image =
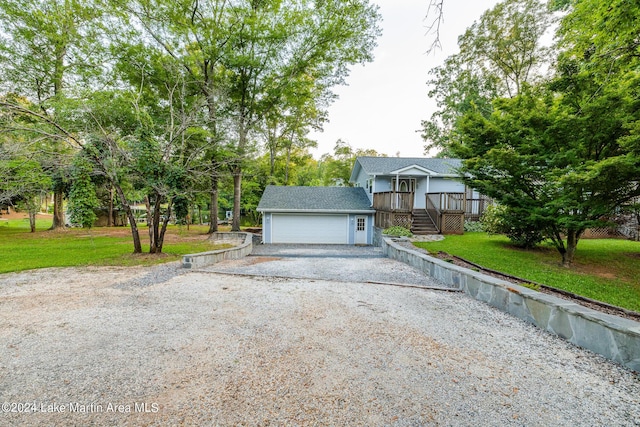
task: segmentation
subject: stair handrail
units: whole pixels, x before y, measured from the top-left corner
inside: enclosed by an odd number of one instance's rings
[[[426,194],[426,207],[425,211],[435,226],[438,233],[442,232],[441,231],[441,220],[442,216],[440,210],[436,205],[433,200],[430,199],[430,194]]]

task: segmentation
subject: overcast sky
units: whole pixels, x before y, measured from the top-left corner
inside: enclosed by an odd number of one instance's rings
[[[318,141],[318,148],[311,151],[317,159],[324,153],[332,153],[336,141],[341,138],[355,148],[372,149],[391,156],[420,157],[424,155],[424,144],[419,132],[421,120],[429,118],[437,106],[428,97],[428,70],[443,63],[445,58],[458,51],[457,38],[486,10],[497,4],[499,0],[444,0],[444,20],[440,32],[442,49],[427,53],[435,35],[427,33],[427,11],[430,0],[377,0],[383,20],[382,25],[383,33],[374,52],[375,60],[363,66],[354,66],[347,80],[348,86],[335,88],[339,98],[329,109],[329,122],[324,125],[324,132],[311,134],[311,138]]]

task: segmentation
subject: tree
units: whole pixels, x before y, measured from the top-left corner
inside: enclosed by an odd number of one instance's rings
[[[31,232],[35,232],[36,227],[35,218],[40,208],[41,196],[44,194],[51,184],[50,178],[43,170],[41,166],[37,161],[24,158],[14,158],[10,160],[0,160],[0,170],[4,178],[0,185],[0,202],[5,203],[14,203],[28,212],[29,216]]]
[[[320,2],[267,0],[259,2],[210,0],[197,2],[160,0],[129,2],[113,0],[125,17],[134,16],[143,32],[139,44],[158,46],[185,69],[193,84],[207,101],[209,122],[206,127],[210,134],[207,153],[210,159],[212,218],[218,192],[217,185],[223,167],[227,167],[235,182],[233,230],[238,230],[241,205],[242,171],[245,162],[250,158],[264,115],[280,106],[292,89],[306,79],[317,89],[312,92],[324,96],[329,88],[342,82],[350,64],[370,60],[375,38],[379,34],[377,9],[364,0],[345,2],[334,0]]]
[[[202,0],[195,2],[188,0],[175,0],[129,1],[111,0],[110,5],[116,10],[121,22],[120,31],[125,31],[129,36],[125,42],[117,44],[128,46],[117,50],[128,52],[139,49],[143,46],[148,49],[156,49],[169,57],[184,70],[194,93],[200,95],[206,108],[208,121],[202,125],[208,131],[201,165],[209,180],[210,210],[211,219],[209,232],[217,232],[218,190],[218,183],[224,174],[223,169],[228,153],[222,144],[227,134],[226,111],[228,84],[228,76],[221,64],[224,47],[229,41],[230,34],[236,27],[236,21],[229,18],[232,2],[225,0]],[[128,31],[131,27],[140,29],[140,31]],[[125,54],[122,58],[126,61],[129,55]]]
[[[261,125],[265,143],[269,156],[270,169],[269,174],[275,180],[276,160],[284,151],[285,161],[284,177],[279,182],[285,185],[289,185],[291,158],[293,153],[297,150],[305,150],[318,144],[306,136],[311,129],[321,130],[321,125],[326,119],[326,112],[322,110],[329,102],[321,92],[327,88],[319,88],[313,80],[304,75],[289,87],[277,94],[281,98],[272,102],[273,107],[264,113]]]
[[[231,171],[234,181],[234,214],[232,230],[239,230],[239,222],[243,163],[248,151],[250,133],[255,132],[259,117],[274,106],[274,102],[280,99],[279,95],[298,82],[299,76],[306,76],[321,87],[329,88],[342,82],[350,64],[369,61],[376,37],[379,33],[377,8],[370,6],[366,0],[345,2],[331,0],[315,3],[313,8],[306,0],[300,4],[308,7],[289,7],[288,2],[272,1],[256,3],[235,9],[240,31],[235,32],[227,45],[223,65],[231,74],[230,96],[235,127],[236,142],[233,147],[236,159],[231,164]]]
[[[466,183],[493,198],[509,209],[511,215],[529,226],[541,230],[544,236],[552,241],[562,257],[562,264],[568,267],[572,264],[580,237],[587,228],[606,225],[608,217],[639,194],[640,165],[635,154],[624,145],[624,138],[630,135],[627,124],[638,120],[637,106],[639,77],[635,76],[607,89],[576,109],[574,92],[559,93],[552,90],[553,84],[525,90],[514,98],[497,100],[494,104],[494,112],[488,119],[476,112],[467,114],[461,126],[462,142],[452,148],[454,153],[466,159],[462,171],[467,174]]]
[[[430,0],[428,8],[426,17],[424,18],[428,20],[427,31],[430,33],[434,33],[434,39],[428,51],[429,52],[433,51],[434,49],[441,48],[440,37],[440,29],[441,25],[444,20],[443,5],[444,7],[444,0]]]
[[[361,156],[386,157],[386,154],[380,154],[376,151],[371,149],[356,149],[355,151],[351,145],[340,139],[336,141],[333,155],[327,154],[323,155],[320,160],[321,178],[322,185],[327,186],[351,186],[349,182],[353,165],[357,157]]]
[[[68,208],[70,215],[70,223],[80,225],[84,228],[91,228],[97,218],[95,210],[99,205],[94,184],[91,179],[91,174],[93,171],[93,165],[81,155],[74,159],[72,174],[73,180],[69,196],[69,203]]]
[[[537,0],[505,0],[483,14],[459,39],[460,52],[463,62],[473,63],[480,74],[498,76],[500,95],[512,97],[519,93],[524,83],[533,83],[541,71],[541,67],[547,64],[549,49],[541,46],[541,40],[553,20],[549,10]]]
[[[26,114],[36,111],[30,118],[44,118],[40,123],[48,129],[40,129],[40,136],[50,136],[49,141],[52,146],[51,158],[58,161],[52,168],[57,177],[66,164],[62,158],[67,152],[63,138],[58,134],[48,135],[51,123],[57,123],[60,119],[58,112],[68,90],[72,88],[71,81],[76,89],[80,89],[80,82],[95,78],[100,71],[99,58],[98,27],[94,25],[100,10],[92,3],[75,0],[7,0],[0,3],[0,86],[5,93],[13,93],[26,98],[34,109],[24,109],[24,105],[13,103],[7,98],[0,104],[0,108]],[[64,187],[58,178],[55,187],[53,229],[65,227],[63,204]],[[9,130],[15,130],[15,126],[9,126]],[[34,123],[34,129],[39,123]]]
[[[558,9],[567,9],[568,13],[562,20],[558,31],[559,39],[558,47],[568,56],[589,62],[593,66],[598,65],[599,72],[614,73],[627,71],[640,60],[640,43],[638,39],[637,22],[640,17],[640,7],[637,3],[623,0],[614,0],[606,2],[602,2],[595,0],[554,0],[554,6]]]
[[[468,111],[475,110],[486,116],[490,115],[493,111],[492,102],[498,95],[498,80],[495,76],[475,73],[472,67],[464,63],[459,55],[455,55],[446,59],[444,65],[433,69],[429,73],[434,77],[428,83],[432,88],[428,94],[430,98],[435,98],[439,109],[432,114],[429,120],[422,121],[422,138],[429,143],[424,147],[425,153],[433,149],[439,149],[439,156],[447,156],[451,154],[448,147],[451,142],[457,139],[458,122]]]
[[[523,84],[532,84],[544,73],[549,57],[549,49],[541,45],[541,39],[552,22],[552,14],[537,0],[506,0],[483,14],[458,40],[460,52],[447,58],[443,66],[434,68],[429,73],[434,77],[428,82],[432,88],[428,96],[435,98],[439,109],[427,120],[423,121],[423,137],[428,143],[425,147],[425,152],[435,147],[444,151],[441,155],[449,154],[447,150],[448,143],[456,139],[457,122],[472,107],[488,116],[491,112],[491,101],[497,97],[511,97],[518,94]]]
[[[87,114],[83,121],[86,126],[84,132],[93,143],[85,147],[97,167],[115,188],[128,215],[132,230],[135,251],[140,251],[138,232],[123,186],[125,181],[142,194],[147,208],[147,220],[150,242],[150,253],[161,253],[168,224],[172,216],[174,200],[191,197],[190,189],[194,173],[190,167],[200,151],[207,134],[202,125],[206,122],[200,100],[191,90],[184,71],[167,55],[152,49],[135,50],[137,58],[143,60],[117,65],[116,72],[121,73],[121,79],[131,84],[132,90],[106,92],[97,97],[95,93],[91,100],[84,101]],[[105,109],[102,103],[107,103],[110,109]],[[135,93],[133,87],[139,88]]]

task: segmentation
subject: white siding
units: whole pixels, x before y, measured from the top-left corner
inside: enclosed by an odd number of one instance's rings
[[[447,178],[431,178],[429,188],[429,193],[445,193],[443,192],[452,193],[465,193],[465,185],[462,183],[453,179]]]

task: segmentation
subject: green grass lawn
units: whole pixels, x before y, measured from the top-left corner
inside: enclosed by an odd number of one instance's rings
[[[573,267],[567,269],[561,265],[561,256],[554,247],[543,245],[536,249],[528,250],[519,249],[512,246],[505,236],[491,236],[484,233],[466,233],[462,235],[452,235],[439,242],[422,242],[414,244],[433,253],[443,251],[463,258],[485,267],[514,275],[529,280],[572,292],[583,296],[636,311],[640,311],[640,242],[611,239],[584,239],[579,242]]]
[[[206,226],[191,226],[187,232],[186,227],[170,226],[167,233],[162,255],[139,254],[134,255],[131,235],[128,227],[117,227],[109,228],[103,227],[88,229],[69,229],[65,231],[46,231],[51,225],[51,220],[38,220],[35,233],[30,233],[28,220],[11,220],[0,225],[0,273],[19,271],[38,268],[98,265],[117,265],[122,266],[149,265],[178,260],[185,254],[220,249],[227,246],[213,244],[205,239]],[[148,238],[145,227],[141,227],[140,234],[143,244],[143,250],[148,250]]]

